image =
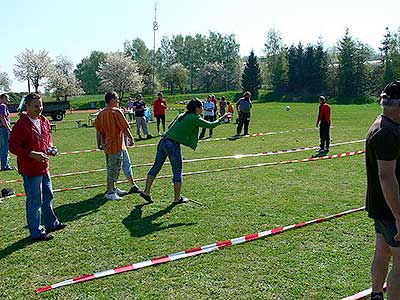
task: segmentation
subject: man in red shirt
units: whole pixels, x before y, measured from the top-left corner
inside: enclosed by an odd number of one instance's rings
[[[162,122],[163,132],[165,132],[165,118],[167,106],[167,102],[166,101],[163,97],[163,95],[160,91],[158,94],[158,98],[154,101],[153,107],[154,115],[157,121],[157,131],[159,135],[161,135],[160,128],[160,121]]]
[[[318,118],[316,124],[317,128],[319,124],[320,140],[320,148],[318,152],[318,156],[322,156],[326,155],[329,151],[330,136],[331,114],[331,107],[327,102],[326,98],[324,96],[320,96],[319,99],[320,102]]]

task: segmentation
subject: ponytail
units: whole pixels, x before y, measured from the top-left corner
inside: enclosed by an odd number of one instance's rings
[[[190,113],[194,113],[196,110],[196,108],[198,108],[202,107],[202,102],[197,98],[192,98],[194,99],[190,100],[186,106],[186,112],[180,116],[178,117],[178,121],[182,121],[186,116],[186,115]]]

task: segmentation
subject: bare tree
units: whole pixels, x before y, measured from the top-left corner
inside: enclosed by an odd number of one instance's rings
[[[41,80],[48,76],[49,72],[49,67],[52,61],[48,54],[48,52],[44,50],[39,50],[36,54],[34,50],[25,49],[23,52],[16,56],[17,63],[13,71],[16,78],[21,81],[28,81],[28,90],[30,93],[30,83],[34,84],[35,92],[38,92],[39,85]]]
[[[108,55],[104,62],[100,65],[99,70],[97,74],[101,81],[101,85],[104,90],[113,90],[117,91],[122,99],[124,92],[136,92],[141,91],[144,85],[143,82],[143,76],[139,74],[139,66],[137,62],[133,60],[128,56],[123,53],[119,52],[115,52]]]

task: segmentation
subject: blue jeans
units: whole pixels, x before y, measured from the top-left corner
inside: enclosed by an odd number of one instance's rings
[[[164,137],[158,144],[156,156],[155,161],[153,165],[148,174],[151,176],[156,177],[163,165],[167,157],[168,157],[172,167],[173,175],[173,183],[182,183],[182,158],[180,144],[170,139]]]
[[[47,230],[52,229],[60,225],[60,223],[53,210],[53,195],[51,179],[49,174],[41,176],[29,176],[22,174],[26,196],[26,212],[27,222],[31,238],[38,238],[45,233],[45,230],[41,224],[41,215],[43,215],[44,225]]]
[[[4,127],[0,127],[0,152],[1,168],[2,170],[10,168],[9,161],[8,149],[9,143],[9,133],[8,129]]]

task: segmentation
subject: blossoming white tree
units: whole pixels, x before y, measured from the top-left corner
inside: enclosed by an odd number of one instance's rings
[[[115,52],[107,55],[106,59],[100,66],[97,75],[100,79],[103,90],[115,90],[119,95],[122,100],[124,92],[138,92],[142,90],[143,86],[143,76],[139,74],[139,66],[137,62],[133,60],[128,56],[123,53],[119,52]]]
[[[0,91],[5,91],[5,92],[10,90],[11,80],[9,78],[7,73],[5,72],[0,72]]]
[[[50,66],[52,62],[51,58],[49,56],[47,51],[43,50],[39,50],[37,53],[33,50],[26,49],[22,52],[16,56],[17,64],[15,64],[14,73],[15,77],[19,80],[28,82],[28,92],[30,92],[30,83],[34,84],[35,92],[37,92],[41,81],[49,75]]]
[[[57,56],[55,64],[51,65],[49,69],[48,80],[46,86],[47,89],[54,94],[58,98],[63,97],[66,101],[68,96],[80,95],[84,93],[83,89],[80,86],[79,82],[76,78],[73,72],[73,63],[67,57],[61,56]]]

